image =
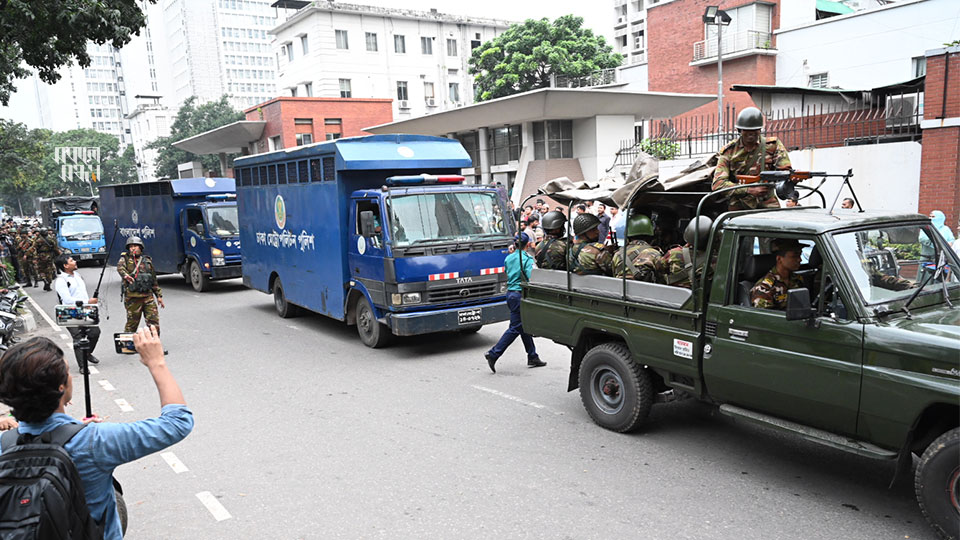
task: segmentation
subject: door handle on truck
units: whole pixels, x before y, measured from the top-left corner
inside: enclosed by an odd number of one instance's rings
[[[729,336],[733,339],[741,341],[745,341],[749,336],[749,331],[730,328],[728,329]]]

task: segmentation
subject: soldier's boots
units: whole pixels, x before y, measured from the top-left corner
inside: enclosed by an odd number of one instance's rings
[[[43,290],[46,291],[51,291],[50,281],[44,281],[44,285]]]

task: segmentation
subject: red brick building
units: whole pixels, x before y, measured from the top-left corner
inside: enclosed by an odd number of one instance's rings
[[[351,136],[369,135],[361,128],[393,122],[392,99],[351,98],[286,97],[278,97],[244,111],[247,121],[266,121],[261,138],[255,144],[255,153],[263,152]]]
[[[960,212],[960,45],[944,49],[928,51],[926,55],[926,86],[924,110],[924,118],[921,124],[923,131],[920,186],[919,211],[926,214],[935,209],[943,211],[947,217],[946,223],[952,230],[956,230]]]

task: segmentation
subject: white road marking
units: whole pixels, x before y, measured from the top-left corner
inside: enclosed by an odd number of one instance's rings
[[[55,324],[55,323],[40,307],[32,297],[24,291],[24,294],[27,296],[28,300],[34,308],[42,317],[55,331],[59,332],[63,330],[62,328]]]
[[[72,340],[71,339],[71,337],[67,334],[60,334],[60,337],[66,341]]]
[[[175,473],[179,474],[185,472],[189,470],[175,455],[173,452],[165,452],[160,454],[160,455],[173,470]]]
[[[90,374],[95,375],[99,374],[99,370],[95,367],[91,365],[88,364],[88,367]]]
[[[115,390],[115,387],[107,380],[101,380],[97,383],[106,391],[107,391],[111,392]]]
[[[296,330],[299,330],[296,326],[292,325],[286,325],[288,328]]]
[[[213,494],[208,491],[204,491],[196,494],[196,496],[201,502],[210,512],[217,521],[221,521],[232,518],[229,513],[217,499]]]
[[[113,401],[118,405],[122,412],[133,412],[134,410],[132,406],[123,398],[120,398]]]
[[[556,415],[563,415],[564,413],[560,411],[554,410],[544,405],[515,396],[493,389],[477,385],[472,385],[473,388],[522,404],[528,406],[544,410]]]

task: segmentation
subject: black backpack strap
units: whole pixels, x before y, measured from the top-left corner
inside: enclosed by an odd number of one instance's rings
[[[50,431],[41,434],[39,438],[42,442],[63,447],[69,441],[80,431],[86,427],[86,424],[70,423],[60,426]]]

